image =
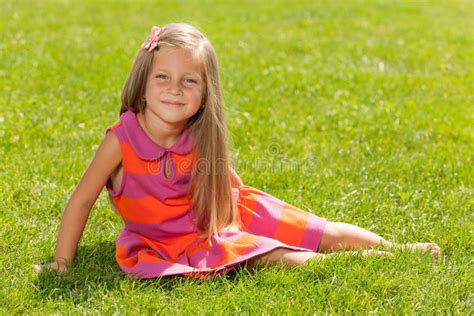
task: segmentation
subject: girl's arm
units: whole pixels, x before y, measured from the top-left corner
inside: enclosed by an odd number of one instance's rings
[[[241,179],[233,168],[231,168],[232,186],[234,188],[238,187],[245,184],[243,182]]]
[[[80,181],[68,202],[62,217],[56,248],[55,261],[49,265],[49,268],[54,270],[65,271],[67,265],[73,261],[76,251],[77,246],[81,237],[91,209],[111,174],[119,165],[122,159],[119,141],[116,136],[108,132],[100,145],[92,161]]]

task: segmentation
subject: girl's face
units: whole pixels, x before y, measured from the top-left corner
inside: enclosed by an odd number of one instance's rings
[[[151,114],[168,124],[179,126],[183,125],[200,109],[204,84],[200,66],[196,61],[192,59],[192,53],[187,49],[174,47],[167,45],[161,45],[159,51],[154,51],[154,56],[152,66],[147,81],[145,95],[147,105],[145,109],[145,113]]]

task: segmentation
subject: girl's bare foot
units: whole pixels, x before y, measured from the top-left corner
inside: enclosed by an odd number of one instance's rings
[[[411,251],[415,253],[417,252],[426,253],[431,253],[432,257],[438,258],[440,254],[441,249],[440,248],[436,243],[430,242],[426,243],[420,242],[416,242],[418,243],[406,243],[401,245],[401,248],[404,249]]]

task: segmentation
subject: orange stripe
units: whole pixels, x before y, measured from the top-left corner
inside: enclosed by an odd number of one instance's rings
[[[242,229],[244,230],[248,230],[253,220],[254,214],[256,214],[257,213],[253,210],[256,208],[252,208],[247,206],[248,204],[241,203],[237,203],[237,207],[240,217],[242,224]]]
[[[126,221],[130,221],[136,223],[153,224],[157,224],[170,219],[184,215],[189,209],[189,202],[186,201],[187,197],[176,199],[168,199],[163,203],[158,199],[152,196],[148,196],[138,199],[132,199],[123,195],[116,198],[116,206],[122,216]]]
[[[123,163],[124,172],[127,172],[137,174],[158,174],[161,168],[159,160],[148,161],[140,159],[135,153],[131,145],[127,143],[128,144],[121,144]]]
[[[295,207],[288,204],[284,205],[275,233],[275,239],[279,240],[287,244],[295,246],[300,246],[302,240],[304,235],[307,224],[308,217],[307,213]]]
[[[255,244],[261,237],[254,235],[245,233],[234,242],[224,241],[222,242],[221,246],[223,250],[223,259],[218,263],[212,266],[212,268],[216,268],[229,263],[241,257],[249,252],[249,250],[253,248]]]
[[[130,268],[136,265],[138,260],[137,256],[128,257],[128,252],[127,248],[126,248],[121,245],[117,243],[116,246],[116,259],[119,265],[122,266],[126,266]]]
[[[124,171],[137,174],[159,174],[161,170],[161,160],[155,160],[149,161],[140,159],[136,154],[130,144],[126,143],[125,144],[121,144],[123,160],[124,160]],[[176,171],[181,174],[188,173],[192,171],[194,159],[196,154],[195,151],[193,151],[186,155],[180,155],[175,153],[171,153],[171,156],[176,167]]]
[[[185,155],[181,155],[171,152],[171,156],[176,167],[176,172],[181,173],[179,174],[189,173],[192,171],[193,165],[196,155],[196,151],[194,150],[189,153]]]
[[[171,199],[165,199],[165,201],[164,203],[170,206],[183,206],[188,205],[186,206],[190,207],[190,202],[188,197],[187,196],[183,196],[183,197]]]
[[[159,251],[163,253],[167,256],[171,258],[172,260],[177,261],[181,255],[185,252],[186,248],[196,240],[197,236],[197,232],[185,235],[175,236],[166,238],[162,238],[158,241],[156,241],[142,236],[138,237],[151,248],[154,250]]]
[[[240,193],[239,198],[237,202],[237,207],[240,214],[241,219],[244,231],[248,228],[253,220],[254,214],[256,214],[257,204],[257,199],[259,195],[251,193],[250,194],[244,193]],[[241,187],[240,192],[242,192],[243,187]]]
[[[151,249],[141,249],[138,253],[138,261],[142,263],[142,262],[153,263],[163,263],[168,265],[172,265],[172,263],[161,258],[156,252]]]

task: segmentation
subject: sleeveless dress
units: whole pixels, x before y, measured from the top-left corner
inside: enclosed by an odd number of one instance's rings
[[[186,128],[171,148],[162,147],[151,140],[139,124],[136,114],[128,110],[120,116],[120,121],[106,131],[117,136],[121,147],[123,175],[120,188],[115,191],[109,178],[106,186],[116,208],[124,222],[124,227],[120,233],[116,242],[116,260],[122,271],[132,278],[154,278],[162,276],[179,275],[202,278],[229,271],[250,258],[267,253],[277,248],[284,248],[302,251],[317,251],[321,241],[326,220],[308,212],[303,211],[251,186],[243,185],[232,190],[243,225],[241,229],[220,231],[218,235],[210,238],[201,238],[195,224],[196,215],[187,195],[190,188],[191,172],[195,154],[191,137]],[[165,177],[164,165],[171,166],[171,176]]]

